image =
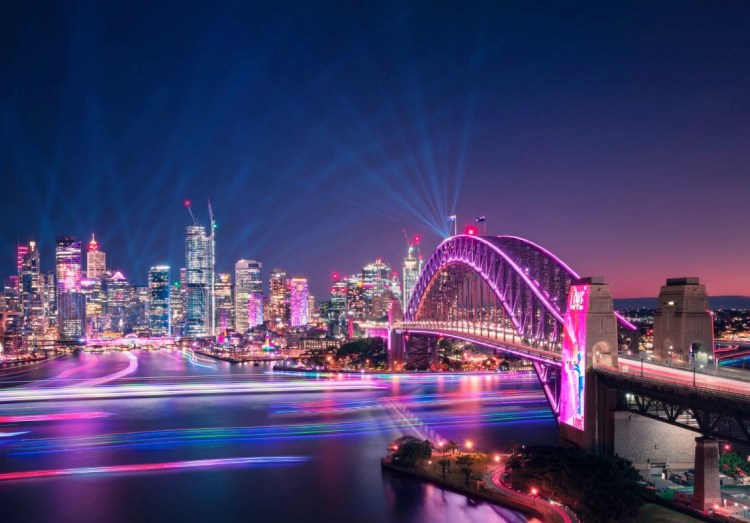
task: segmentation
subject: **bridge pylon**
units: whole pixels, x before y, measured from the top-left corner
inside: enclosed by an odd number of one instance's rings
[[[713,319],[709,310],[708,296],[704,285],[700,283],[698,277],[669,278],[661,288],[654,318],[653,349],[655,356],[661,361],[708,366],[709,362],[714,356]]]
[[[610,453],[614,451],[614,413],[617,397],[617,390],[606,386],[597,379],[594,367],[617,367],[617,351],[618,345],[617,320],[614,313],[611,289],[602,278],[581,278],[570,285],[563,327],[561,386],[559,405],[559,429],[562,443],[578,447],[587,452]]]

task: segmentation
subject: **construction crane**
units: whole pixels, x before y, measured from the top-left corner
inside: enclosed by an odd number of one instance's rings
[[[195,217],[192,211],[191,204],[190,200],[185,199],[184,203],[185,207],[186,207],[190,214],[191,218],[193,221],[193,225],[198,225],[197,219]]]

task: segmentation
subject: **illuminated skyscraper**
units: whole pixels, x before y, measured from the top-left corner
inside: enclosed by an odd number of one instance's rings
[[[152,336],[171,336],[170,291],[170,266],[154,266],[150,268],[148,275],[148,323]]]
[[[390,266],[378,258],[375,262],[365,266],[362,271],[366,309],[365,318],[373,320],[381,320],[385,318],[391,301],[394,297],[392,276]]]
[[[209,243],[204,226],[193,225],[186,228],[186,291],[185,314],[185,336],[190,337],[204,337],[208,335],[209,327]]]
[[[226,332],[229,329],[234,329],[235,320],[234,307],[232,292],[232,283],[231,274],[227,273],[220,273],[216,275],[214,286],[215,302],[215,327],[218,334]]]
[[[184,316],[184,307],[183,300],[184,294],[180,282],[174,282],[172,285],[170,295],[170,309],[172,334],[176,336],[181,336],[183,331],[182,331]],[[184,272],[183,268],[180,272]]]
[[[71,236],[58,236],[56,243],[56,274],[58,295],[61,292],[72,292],[80,290],[80,286],[82,274],[81,255],[81,242],[76,240]]]
[[[58,335],[59,339],[68,341],[81,339],[85,336],[86,318],[86,299],[83,293],[75,291],[59,292],[58,299]]]
[[[295,277],[290,280],[289,286],[290,292],[290,325],[294,327],[306,326],[309,322],[309,300],[308,279],[300,277]]]
[[[247,314],[250,327],[258,326],[263,324],[264,318],[263,314],[264,302],[263,292],[252,292],[249,296],[248,301]]]
[[[334,274],[331,289],[330,305],[328,308],[328,319],[336,320],[345,314],[345,310],[347,309],[347,282],[346,278],[342,278],[339,274]]]
[[[422,260],[415,257],[414,252],[415,249],[413,245],[409,245],[406,259],[404,261],[402,286],[402,303],[403,311],[407,310],[409,300],[413,289],[421,272],[422,264]]]
[[[269,317],[272,327],[280,327],[288,324],[289,318],[289,305],[287,295],[287,288],[285,280],[286,272],[282,269],[273,269],[270,274],[269,279]]]
[[[117,271],[114,273],[105,273],[104,283],[106,288],[106,321],[104,327],[106,331],[115,334],[123,334],[130,325],[130,321],[128,312],[132,301],[132,289],[129,283],[125,277],[121,272]]]
[[[346,307],[347,315],[355,319],[363,319],[365,315],[365,305],[364,284],[361,273],[357,273],[348,277],[346,281]]]
[[[56,264],[57,298],[57,329],[59,338],[65,340],[74,340],[82,338],[85,334],[86,322],[85,310],[86,304],[85,296],[80,293],[82,273],[81,254],[81,242],[70,236],[58,236],[56,242],[55,260]]]
[[[237,261],[235,265],[235,316],[236,330],[240,333],[245,333],[247,330],[263,323],[262,304],[263,300],[262,287],[262,263],[252,260],[248,260],[243,259]],[[249,301],[251,295],[255,295],[256,302],[251,308]],[[261,305],[259,312],[255,307],[258,297]]]
[[[45,331],[46,321],[45,317],[43,279],[40,274],[40,255],[35,242],[31,241],[27,246],[19,246],[18,251],[21,260],[18,277],[18,296],[21,312],[22,336],[27,337],[41,337]]]
[[[95,239],[94,235],[92,233],[92,238],[88,245],[87,260],[87,267],[86,276],[90,279],[100,279],[103,277],[106,270],[106,255],[103,251],[99,250],[99,246]]]

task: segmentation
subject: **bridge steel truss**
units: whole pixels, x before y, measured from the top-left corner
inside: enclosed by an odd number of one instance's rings
[[[560,381],[560,360],[563,326],[569,286],[580,277],[563,262],[547,250],[524,239],[510,236],[486,237],[459,235],[448,239],[441,243],[427,261],[413,291],[404,314],[404,331],[440,332],[449,337],[462,339],[501,351],[519,355],[518,347],[529,347],[538,350],[536,356],[532,351],[521,357],[531,360],[554,412],[559,413]],[[631,325],[618,316],[620,323],[631,329]]]
[[[729,392],[718,393],[712,390],[710,395],[700,387],[690,387],[683,384],[672,384],[662,381],[610,372],[606,369],[597,368],[598,379],[608,386],[618,390],[617,409],[632,412],[690,430],[703,435],[744,445],[750,445],[750,398]]]

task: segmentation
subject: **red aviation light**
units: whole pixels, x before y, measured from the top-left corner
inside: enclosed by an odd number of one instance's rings
[[[333,281],[339,281],[340,277],[340,274],[336,272],[334,272],[333,274],[332,272],[332,277]]]
[[[419,235],[415,235],[413,241],[418,244],[421,242],[421,236]]]
[[[465,234],[473,236],[477,236],[478,234],[478,229],[473,225],[467,225],[465,229]]]

